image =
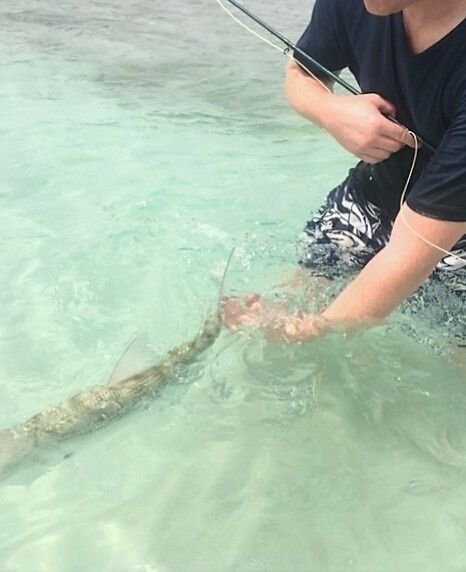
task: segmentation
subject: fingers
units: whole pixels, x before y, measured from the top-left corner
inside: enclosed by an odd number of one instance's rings
[[[254,293],[252,294],[250,294],[245,297],[245,303],[247,307],[252,306],[258,302],[260,301],[260,297],[258,294]]]
[[[406,127],[395,123],[386,118],[383,118],[384,123],[383,128],[381,135],[385,138],[389,139],[396,144],[401,145],[397,150],[406,145],[415,148],[416,144],[413,136]],[[419,140],[417,145],[420,146]]]
[[[221,307],[222,321],[225,327],[232,330],[237,330],[243,327],[255,330],[259,329],[263,330],[267,337],[274,340],[300,343],[313,340],[322,335],[328,330],[327,320],[320,316],[308,314],[301,310],[291,315],[282,308],[268,308],[258,294],[249,294],[242,303],[235,298],[229,298],[224,300]]]
[[[396,143],[391,144],[384,140],[383,140],[377,144],[371,149],[366,153],[369,157],[377,162],[383,161],[387,159],[394,153],[400,150],[404,146]]]
[[[384,135],[382,135],[379,142],[377,146],[382,150],[389,152],[390,154],[398,152],[404,145],[401,141],[394,139]]]
[[[372,102],[379,110],[383,114],[395,116],[396,114],[396,109],[394,105],[377,94],[369,94],[370,98]]]
[[[359,148],[355,154],[365,161],[372,164],[380,162],[387,159],[394,153],[399,152],[406,144],[411,147],[415,147],[414,137],[404,127],[393,123],[383,116],[375,116],[370,119],[371,127],[369,133],[361,136],[359,142]]]
[[[238,301],[233,298],[229,298],[222,302],[221,307],[221,315],[223,324],[226,328],[231,329],[236,329],[239,323],[244,312],[244,308],[242,306]]]
[[[375,164],[379,162],[381,162],[374,157],[373,157],[367,154],[362,154],[359,156],[362,161],[369,164]]]
[[[422,146],[421,142],[418,137],[413,134],[409,131],[405,130],[404,134],[402,137],[403,140],[405,145],[412,147],[414,150],[417,146],[418,148]]]
[[[376,149],[372,149],[370,153],[364,153],[359,157],[365,162],[371,164],[376,164],[381,162],[385,160],[389,157],[391,153]]]
[[[385,117],[382,118],[383,126],[381,123],[381,135],[385,138],[391,139],[393,143],[388,147],[382,147],[389,150],[393,153],[399,150],[401,147],[406,145],[415,148],[416,144],[414,136],[409,131],[406,127],[395,122],[390,119],[396,117],[396,109],[393,104],[376,94],[369,94],[370,100]],[[398,149],[395,145],[399,145]],[[418,147],[420,144],[418,140]]]
[[[267,313],[260,297],[256,294],[252,294],[245,297],[244,302],[240,301],[235,298],[228,298],[223,301],[221,305],[221,314],[223,325],[229,329],[236,330],[243,326],[254,329],[259,328],[267,317]]]
[[[409,143],[409,146],[414,148],[415,146],[414,140],[410,133],[403,128],[401,128],[403,135],[398,139],[391,138],[385,135],[381,135],[376,141],[371,148],[366,151],[361,157],[366,163],[374,164],[386,160],[394,153],[400,151],[403,147]]]
[[[342,98],[338,102],[340,113],[335,116],[341,116],[341,122],[335,121],[327,127],[329,131],[345,149],[367,162],[373,164],[380,162],[386,159],[392,154],[397,152],[405,146],[416,148],[416,141],[414,137],[404,126],[397,123],[394,119],[396,115],[396,109],[392,104],[376,94],[364,94],[356,97]]]
[[[267,328],[266,332],[267,338],[276,341],[285,341],[291,343],[300,343],[313,341],[320,337],[329,331],[329,322],[322,317],[308,314],[299,311],[295,314],[278,320]]]

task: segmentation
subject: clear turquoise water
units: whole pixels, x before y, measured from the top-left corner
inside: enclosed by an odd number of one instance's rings
[[[283,61],[226,20],[215,4],[204,0],[188,3],[92,1],[59,4],[49,0],[3,1],[0,7],[3,37],[1,46],[0,295],[0,428],[9,426],[85,388],[105,382],[134,331],[146,331],[159,354],[195,333],[215,299],[219,277],[232,244],[238,249],[228,281],[229,292],[265,291],[293,270],[295,240],[308,215],[354,162],[323,134],[293,115],[282,95]],[[286,347],[225,334],[183,382],[157,402],[63,451],[74,455],[59,463],[46,459],[33,480],[0,484],[0,567],[1,571],[156,571],[458,571],[466,569],[466,453],[465,430],[466,396],[463,374],[435,353],[446,333],[412,316],[397,316],[391,324],[346,340],[333,336],[303,347]],[[309,7],[294,0],[273,7],[256,0],[250,6],[295,38],[307,18]],[[414,342],[402,332],[407,319],[425,343]],[[437,314],[428,309],[425,314],[434,323]]]

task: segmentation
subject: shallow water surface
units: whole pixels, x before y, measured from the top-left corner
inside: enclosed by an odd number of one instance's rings
[[[326,136],[290,112],[282,93],[283,60],[226,19],[215,3],[201,0],[190,3],[100,0],[60,3],[49,0],[4,0],[0,8],[3,36],[2,45],[0,219],[2,234],[0,264],[0,428],[10,426],[85,388],[104,383],[134,332],[146,332],[159,355],[195,333],[215,301],[219,278],[232,245],[238,247],[227,283],[228,292],[267,291],[294,270],[296,239],[308,215],[354,162]],[[226,333],[188,374],[153,403],[96,434],[68,444],[14,481],[0,482],[0,569],[6,572],[293,571],[460,571],[466,569],[466,393],[463,374],[439,354],[447,332],[434,329],[436,314],[426,310],[432,321],[418,323],[409,312],[394,318],[390,324],[345,340],[335,334],[310,345],[293,347]],[[310,7],[295,0],[271,6],[263,0],[253,0],[249,6],[295,39],[304,25]],[[417,331],[424,344],[407,337],[406,324]]]

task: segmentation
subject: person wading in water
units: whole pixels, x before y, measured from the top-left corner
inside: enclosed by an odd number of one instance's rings
[[[336,327],[355,327],[385,318],[433,274],[442,279],[462,297],[466,293],[466,0],[316,0],[311,20],[297,46],[336,74],[347,67],[355,77],[364,94],[345,96],[333,94],[329,84],[311,67],[312,76],[302,69],[298,52],[287,68],[285,87],[290,104],[300,114],[325,130],[360,161],[342,184],[330,192],[324,204],[307,224],[300,239],[301,265],[317,276],[332,278],[339,269],[356,269],[358,274],[320,315],[303,313],[287,314],[284,309],[267,303],[256,295],[247,296],[243,302],[230,298],[223,305],[223,323],[230,328],[245,327],[260,328],[278,337],[297,342],[311,340]],[[434,156],[421,148],[407,192],[407,199],[400,214],[400,199],[413,159],[414,138],[404,126],[413,130],[436,149]],[[401,125],[394,124],[387,116],[395,116]],[[457,255],[448,257],[437,246]]]

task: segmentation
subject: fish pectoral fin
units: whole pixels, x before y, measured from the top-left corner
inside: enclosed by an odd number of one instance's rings
[[[114,385],[134,375],[143,371],[152,365],[156,359],[157,355],[150,347],[146,333],[142,333],[132,340],[117,363],[108,381],[109,386]]]

